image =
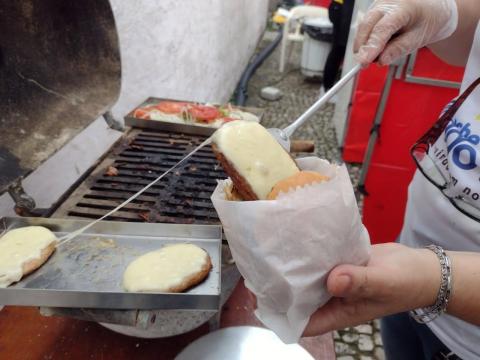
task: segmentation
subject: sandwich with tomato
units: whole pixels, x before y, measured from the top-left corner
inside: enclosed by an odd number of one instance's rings
[[[241,110],[230,105],[222,106],[205,105],[193,103],[176,101],[168,101],[164,100],[154,104],[138,108],[134,112],[134,117],[147,120],[153,120],[187,124],[192,124],[213,127],[219,127],[224,124],[234,120],[238,120],[259,121],[258,117],[250,113]]]

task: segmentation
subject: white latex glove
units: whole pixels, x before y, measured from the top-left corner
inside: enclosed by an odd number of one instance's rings
[[[378,57],[378,62],[383,65],[390,64],[399,58],[424,46],[447,38],[455,31],[458,21],[458,12],[455,0],[376,0],[371,6],[364,18],[359,23],[354,45],[354,50],[358,62],[364,65],[371,63]],[[397,35],[392,39],[392,35]]]

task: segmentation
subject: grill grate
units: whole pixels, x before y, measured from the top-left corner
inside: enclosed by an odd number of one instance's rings
[[[148,130],[132,129],[123,143],[117,144],[92,174],[77,189],[57,211],[57,215],[64,215],[79,218],[94,219],[102,216],[155,179],[200,144],[207,137]],[[186,224],[215,224],[220,223],[210,199],[218,179],[227,178],[209,146],[200,150],[185,163],[137,198],[107,219],[119,221],[141,221]],[[114,176],[107,175],[108,166],[113,166],[119,173]]]

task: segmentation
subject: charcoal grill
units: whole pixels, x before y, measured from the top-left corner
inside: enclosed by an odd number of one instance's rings
[[[139,129],[134,128],[114,147],[96,169],[55,213],[54,217],[71,217],[87,219],[95,219],[104,215],[152,181],[186,155],[206,139],[205,136]],[[227,177],[219,165],[210,147],[204,147],[185,163],[122,209],[106,219],[108,220],[141,222],[139,221],[185,224],[220,224],[219,220],[211,202],[210,197],[217,184],[217,180]]]
[[[52,215],[56,218],[97,219],[107,213],[160,175],[205,140],[205,136],[135,128],[127,128],[123,137],[110,150],[91,173],[71,194]],[[105,220],[135,222],[155,222],[185,224],[221,224],[210,200],[211,195],[217,184],[217,180],[226,177],[209,146],[200,150],[182,165],[123,208],[110,216]],[[133,311],[52,308],[42,308],[41,312],[46,315],[58,315],[102,322],[111,329],[125,334],[143,337],[159,337],[170,336],[190,331],[208,320],[213,329],[219,324],[219,312],[203,311],[164,310],[152,311],[141,310]],[[221,304],[225,303],[241,276],[232,261],[228,247],[225,243],[223,247],[222,284]]]
[[[5,85],[0,90],[0,131],[3,137],[0,146],[0,196],[7,192],[15,203],[15,211],[20,215],[91,220],[99,218],[149,183],[203,141],[206,135],[133,128],[123,129],[121,124],[114,119],[110,110],[120,96],[121,63],[117,30],[109,0],[87,0],[75,3],[58,0],[29,0],[20,2],[4,2],[0,4],[0,12],[5,20],[0,25],[0,77]],[[198,152],[187,162],[119,211],[106,220],[189,224],[220,224],[219,220],[209,198],[218,180],[225,177],[210,148],[206,147]],[[77,169],[78,162],[73,161],[69,172],[78,174],[79,178],[56,204],[36,204],[23,180],[47,161],[67,143],[66,149],[77,134],[95,136],[91,131],[91,123],[98,124],[99,117],[103,117],[110,128],[123,131],[122,137],[99,161],[94,169],[88,169],[91,163]],[[170,336],[189,331],[212,318],[213,325],[218,321],[213,312],[165,310],[154,311],[42,308],[41,312],[130,327],[115,329],[130,334],[145,336]],[[222,305],[228,299],[240,276],[231,260],[228,248],[224,243],[222,258]],[[62,172],[52,169],[52,177],[62,177]],[[87,145],[77,142],[72,147],[82,148]],[[53,198],[60,196],[60,190]],[[10,205],[10,201],[0,203]]]
[[[59,0],[31,1],[2,3],[0,9],[6,21],[0,25],[0,77],[6,85],[0,91],[0,130],[3,135],[0,147],[0,195],[7,191],[15,202],[15,211],[20,215],[65,218],[95,219],[101,216],[150,182],[201,142],[205,136],[126,128],[120,140],[101,158],[97,166],[85,173],[86,168],[77,171],[79,179],[56,204],[49,208],[40,209],[32,196],[24,190],[22,180],[46,161],[59,149],[101,115],[112,129],[122,129],[109,111],[119,96],[121,69],[117,32],[113,15],[109,2],[90,0],[75,4]],[[219,178],[224,177],[210,149],[205,147],[189,161],[107,220],[193,224],[220,224],[209,198]],[[129,326],[141,330],[134,335],[151,336],[169,336],[189,331],[212,318],[215,312],[166,310],[152,311],[134,311],[51,308],[41,308],[42,313],[60,315]],[[227,300],[239,278],[238,270],[229,261],[228,247],[224,246],[223,258],[227,261],[222,268],[222,304]],[[111,165],[119,175],[109,177],[106,172]],[[62,173],[55,168],[52,176],[61,177]],[[132,333],[130,329],[120,331]]]

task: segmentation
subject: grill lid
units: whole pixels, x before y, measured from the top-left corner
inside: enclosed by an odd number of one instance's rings
[[[5,1],[0,3],[0,81],[0,177],[0,195],[15,180],[28,174],[100,115],[105,113],[115,102],[119,96],[121,70],[118,40],[113,14],[108,0],[65,1],[61,0],[29,0],[25,1]]]

